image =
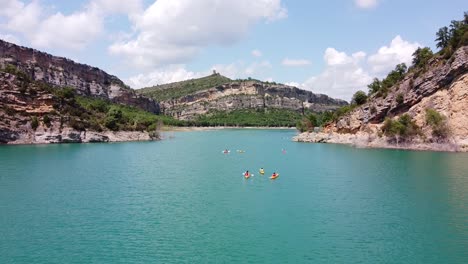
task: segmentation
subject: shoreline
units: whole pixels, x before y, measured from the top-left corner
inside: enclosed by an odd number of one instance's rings
[[[149,132],[143,131],[104,131],[100,132],[94,131],[78,131],[68,127],[58,131],[50,129],[39,128],[37,131],[24,133],[15,134],[16,139],[0,145],[8,146],[31,145],[66,144],[81,144],[104,143],[135,142],[147,142],[164,140],[168,138],[163,134],[174,132],[183,132],[212,131],[232,129],[245,130],[249,129],[268,130],[285,130],[294,129],[296,128],[282,127],[229,127],[225,126],[215,127],[174,127],[165,126],[161,130],[157,131],[158,135],[157,137],[151,136]]]
[[[17,138],[16,139],[0,145],[7,146],[32,145],[64,144],[81,144],[104,143],[133,142],[144,142],[161,140],[161,138],[151,136],[149,132],[133,131],[105,131],[101,132],[93,131],[79,131],[69,128],[59,131],[50,130],[48,131],[40,130],[33,132],[16,134]]]
[[[468,152],[468,139],[457,139],[459,140],[452,139],[452,142],[442,143],[429,143],[425,142],[403,143],[397,145],[389,143],[386,138],[382,138],[372,134],[364,133],[351,134],[327,133],[322,132],[318,133],[313,132],[311,133],[305,132],[293,137],[293,142],[306,143],[339,144],[351,146],[357,148],[380,149],[410,150],[415,151],[422,151],[462,153]]]
[[[163,127],[159,132],[182,132],[203,131],[208,131],[225,130],[230,129],[237,130],[296,130],[296,128],[292,127],[250,127],[252,126],[246,127],[222,126],[210,127],[182,127],[166,126],[168,127]]]

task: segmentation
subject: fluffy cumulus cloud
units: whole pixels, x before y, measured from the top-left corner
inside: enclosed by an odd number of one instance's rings
[[[42,47],[55,47],[76,49],[80,49],[86,46],[89,42],[91,40],[97,37],[102,31],[102,23],[100,14],[95,11],[85,11],[72,14],[67,16],[62,14],[60,12],[48,17],[44,20],[30,37],[33,44]]]
[[[0,29],[8,31],[8,35],[15,34],[21,35],[26,39],[34,46],[41,47],[52,47],[70,49],[82,49],[91,41],[98,37],[104,30],[104,20],[106,16],[118,13],[123,13],[135,17],[138,12],[141,12],[142,8],[141,0],[132,1],[116,0],[92,0],[87,3],[83,9],[70,14],[65,14],[58,12],[50,14],[46,11],[51,8],[44,8],[39,0],[34,0],[30,2],[15,0],[0,0],[0,6],[2,6],[0,13]]]
[[[354,0],[357,7],[364,9],[367,9],[376,7],[378,3],[378,0]]]
[[[357,90],[361,89],[371,82],[372,78],[369,73],[364,70],[361,64],[366,55],[364,52],[359,52],[349,55],[344,52],[341,52],[333,48],[328,48],[324,53],[325,69],[318,76],[314,76],[308,79],[300,86],[318,93],[326,94],[335,97],[349,100],[351,94]]]
[[[396,36],[388,46],[381,47],[376,53],[369,56],[365,53],[361,51],[351,54],[337,50],[333,48],[327,48],[324,54],[325,68],[321,73],[308,79],[303,83],[290,83],[291,85],[310,90],[317,93],[321,93],[349,101],[354,93],[359,90],[367,91],[367,85],[371,82],[374,77],[382,78],[398,64],[403,63],[411,64],[412,55],[419,45],[418,43],[413,43],[403,40],[400,36]]]
[[[379,49],[377,53],[369,57],[369,63],[372,67],[372,71],[378,74],[386,73],[393,69],[396,64],[403,63],[410,65],[412,61],[412,55],[417,48],[422,46],[418,43],[411,43],[402,39],[401,36],[396,36],[391,42],[389,46],[384,46]]]
[[[282,61],[282,65],[290,67],[301,67],[310,65],[312,63],[308,60],[304,59],[294,59],[286,58]]]
[[[280,0],[244,0],[230,1],[208,0],[158,0],[146,9],[135,21],[134,27],[136,31],[135,36],[128,40],[115,43],[109,49],[112,54],[122,56],[135,65],[144,68],[148,68],[160,65],[175,64],[185,62],[194,56],[204,47],[212,45],[229,45],[236,42],[244,37],[252,26],[259,22],[269,22],[286,17],[287,13]]]

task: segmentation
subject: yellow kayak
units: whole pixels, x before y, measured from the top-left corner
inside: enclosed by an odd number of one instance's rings
[[[261,169],[259,172],[260,174],[264,175],[265,174],[264,170]]]

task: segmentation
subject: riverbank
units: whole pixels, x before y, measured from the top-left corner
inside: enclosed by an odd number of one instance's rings
[[[393,144],[388,142],[387,138],[371,134],[360,132],[353,134],[327,133],[306,133],[299,134],[299,135],[293,138],[293,141],[297,142],[312,143],[319,143],[342,144],[350,145],[359,148],[375,148],[398,149],[426,151],[457,152],[468,152],[468,139],[454,138],[446,143],[429,143],[416,140],[411,143],[407,143]]]
[[[65,128],[61,130],[38,130],[32,133],[16,133],[9,135],[12,137],[10,141],[5,144],[12,145],[46,144],[75,143],[102,143],[136,141],[152,141],[160,139],[159,135],[152,135],[148,132],[136,131],[105,131],[101,132],[93,131],[78,131],[71,128]]]
[[[39,127],[36,131],[30,132],[25,132],[21,133],[17,131],[0,131],[5,144],[12,145],[48,144],[73,143],[102,143],[121,142],[144,141],[148,141],[163,140],[167,138],[163,133],[172,132],[182,132],[205,131],[209,131],[231,129],[247,129],[270,130],[281,130],[294,129],[296,128],[282,127],[231,127],[227,126],[209,127],[171,127],[165,126],[153,135],[154,134],[144,131],[104,131],[100,132],[94,131],[79,131],[69,127],[61,129],[47,129],[43,127]]]
[[[269,130],[294,130],[297,128],[291,127],[250,127],[224,126],[218,126],[214,127],[164,127],[159,131],[164,132],[181,132],[202,131],[211,131],[215,130],[234,129],[248,129]]]

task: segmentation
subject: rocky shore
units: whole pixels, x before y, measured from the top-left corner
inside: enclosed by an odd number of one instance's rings
[[[468,138],[453,138],[443,143],[429,143],[422,140],[415,140],[410,143],[400,143],[398,144],[390,143],[388,139],[384,136],[380,137],[375,134],[360,132],[353,134],[346,133],[342,134],[334,132],[326,133],[321,132],[317,133],[302,133],[292,139],[296,142],[319,143],[344,144],[353,146],[359,148],[377,148],[400,149],[412,150],[429,151],[458,152],[468,152]]]
[[[38,129],[33,132],[17,133],[19,132],[12,132],[8,135],[3,135],[3,137],[8,137],[12,139],[5,143],[12,145],[31,144],[47,144],[70,143],[102,143],[115,142],[138,141],[152,141],[160,139],[159,135],[153,135],[147,132],[137,131],[120,131],[116,132],[112,131],[105,131],[101,132],[93,131],[79,131],[72,128],[64,128],[60,130],[46,129]],[[3,131],[1,132],[4,134],[7,132]]]

